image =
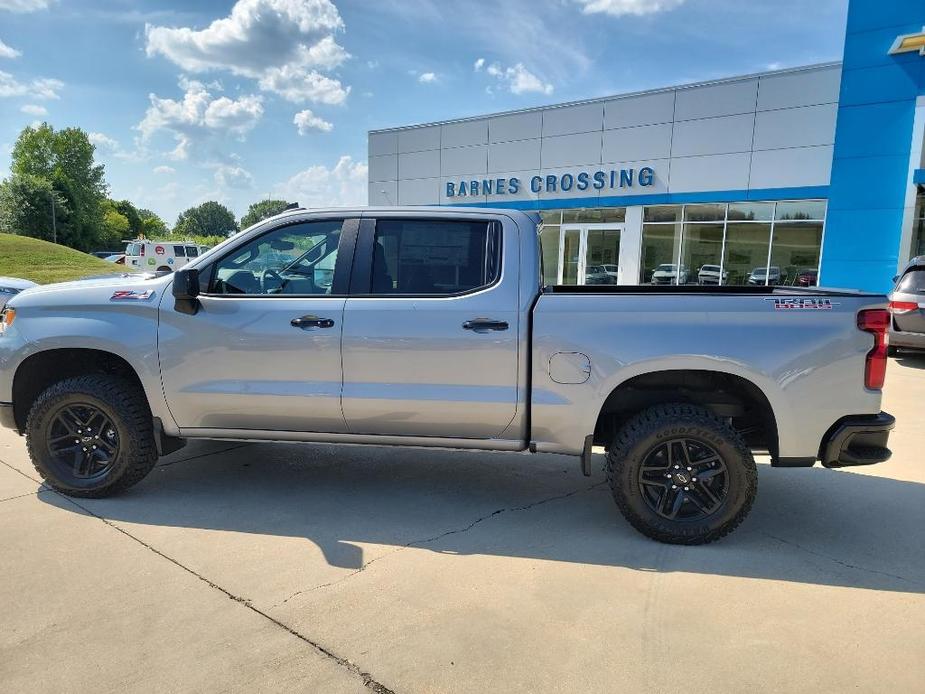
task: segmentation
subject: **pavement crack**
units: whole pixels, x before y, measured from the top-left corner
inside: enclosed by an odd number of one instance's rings
[[[485,521],[506,513],[525,511],[547,503],[571,497],[581,493],[591,491],[607,483],[603,481],[587,487],[574,490],[570,492],[549,497],[521,506],[501,508],[476,519],[464,527],[449,530],[431,537],[408,542],[365,563],[355,570],[339,579],[297,591],[271,607],[273,609],[280,606],[301,595],[342,583],[365,571],[372,564],[380,560],[409,548],[426,545],[452,535],[466,533]]]
[[[253,445],[250,443],[244,443],[219,450],[206,452],[185,458],[157,464],[155,467],[159,469],[160,468],[171,466],[179,463],[183,463],[212,455],[216,455],[236,450]]]
[[[0,504],[5,502],[23,498],[25,497],[32,496],[36,495],[40,490],[35,491],[22,494],[6,498],[0,499]]]
[[[874,569],[850,563],[824,553],[813,550],[803,545],[760,530],[758,532],[763,535],[780,543],[793,547],[811,555],[826,560],[844,567],[850,569],[892,578],[904,582],[916,584],[916,582],[906,577],[900,575]]]
[[[24,477],[38,483],[42,487],[37,491],[49,491],[89,515],[95,518],[198,579],[217,591],[279,627],[310,646],[321,655],[333,661],[362,680],[365,687],[376,694],[395,694],[394,691],[377,681],[373,676],[345,657],[338,655],[328,648],[275,618],[256,606],[248,599],[237,595],[156,548],[104,517],[94,512],[74,499],[59,493],[0,459],[0,462]]]

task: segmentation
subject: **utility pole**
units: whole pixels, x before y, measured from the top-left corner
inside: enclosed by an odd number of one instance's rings
[[[57,243],[56,228],[55,210],[54,199],[54,193],[53,189],[50,193],[51,209],[52,218],[53,234],[53,240],[55,244]]]

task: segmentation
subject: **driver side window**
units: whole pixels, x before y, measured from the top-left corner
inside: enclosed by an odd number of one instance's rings
[[[273,230],[234,250],[216,263],[210,286],[210,293],[230,295],[320,295],[331,294],[342,220],[325,220],[290,225]]]

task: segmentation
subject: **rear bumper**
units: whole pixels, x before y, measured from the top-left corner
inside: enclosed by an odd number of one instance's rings
[[[909,332],[891,329],[889,333],[889,347],[900,347],[914,349],[920,349],[925,350],[925,333]]]
[[[892,453],[887,446],[889,434],[895,425],[895,418],[887,413],[881,412],[876,415],[855,415],[842,418],[829,431],[823,440],[819,455],[824,467],[835,468],[875,464],[889,459]]]

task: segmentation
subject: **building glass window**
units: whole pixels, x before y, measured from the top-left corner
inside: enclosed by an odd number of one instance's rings
[[[915,212],[913,223],[913,233],[910,257],[925,255],[925,192],[919,192],[917,196]]]
[[[646,284],[763,285],[813,286],[817,283],[826,202],[822,200],[650,206],[644,209],[642,256],[639,282]]]

